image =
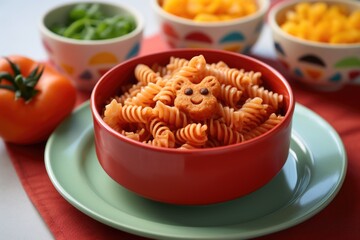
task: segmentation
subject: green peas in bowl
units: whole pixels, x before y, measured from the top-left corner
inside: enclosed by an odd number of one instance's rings
[[[50,62],[66,76],[72,80],[78,89],[86,91],[91,91],[99,78],[114,66],[138,55],[140,51],[143,37],[144,25],[144,21],[142,16],[137,10],[126,4],[94,0],[89,0],[85,2],[77,1],[69,3],[64,3],[50,9],[42,16],[39,28],[43,45],[47,53]]]
[[[119,37],[127,34],[134,30],[136,27],[135,19],[127,13],[108,14],[104,11],[103,6],[98,3],[79,3],[72,7],[68,12],[66,21],[55,23],[50,27],[50,30],[59,35],[69,38],[84,40],[98,40],[109,39]]]

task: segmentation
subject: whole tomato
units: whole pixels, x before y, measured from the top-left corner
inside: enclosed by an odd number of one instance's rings
[[[23,56],[9,56],[0,60],[0,136],[5,141],[20,144],[31,144],[41,142],[47,139],[52,132],[63,120],[67,116],[71,113],[74,107],[76,99],[76,90],[73,84],[65,77],[48,65],[44,64]]]

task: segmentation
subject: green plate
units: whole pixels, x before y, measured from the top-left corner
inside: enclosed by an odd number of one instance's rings
[[[340,138],[335,131],[329,124],[316,114],[302,105],[297,104],[295,110],[290,154],[285,165],[279,174],[268,184],[250,195],[224,203],[204,206],[182,206],[165,204],[145,199],[125,189],[113,181],[104,171],[98,162],[95,151],[92,119],[89,105],[87,101],[81,106],[54,131],[46,146],[45,155],[46,169],[51,180],[55,187],[64,198],[82,212],[99,221],[118,229],[142,236],[159,239],[236,239],[256,237],[288,228],[308,219],[327,206],[332,200],[340,189],[345,177],[347,163],[345,150]]]

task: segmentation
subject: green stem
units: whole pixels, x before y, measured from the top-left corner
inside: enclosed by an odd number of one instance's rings
[[[44,68],[39,71],[39,66],[34,69],[27,77],[23,76],[18,65],[12,62],[6,58],[7,62],[8,61],[13,73],[13,75],[7,72],[0,72],[0,82],[4,79],[8,81],[11,84],[0,84],[0,89],[4,89],[15,92],[15,99],[22,98],[28,103],[39,91],[35,89],[35,87],[43,72]]]
[[[13,75],[12,77],[9,73],[5,72],[0,72],[0,82],[4,79],[10,82],[10,83],[14,83]]]
[[[0,84],[0,89],[4,89],[12,91],[15,91],[15,88],[11,85],[6,85]]]
[[[87,18],[82,18],[84,19],[80,19],[74,22],[67,28],[66,29],[63,34],[66,37],[73,38],[71,37],[79,33],[84,29],[92,26],[97,24],[98,20],[95,20]]]

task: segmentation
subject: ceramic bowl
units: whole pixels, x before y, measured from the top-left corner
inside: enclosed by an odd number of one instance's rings
[[[294,108],[294,99],[292,91],[285,78],[275,70],[264,63],[244,55],[221,50],[176,49],[168,51],[137,57],[118,65],[105,74],[95,86],[91,96],[91,108],[94,126],[96,154],[101,165],[107,174],[126,189],[146,198],[165,203],[188,205],[200,205],[218,203],[234,199],[255,191],[270,181],[282,168],[288,157],[291,131],[291,125]],[[189,59],[200,54],[204,56],[208,63],[223,61],[231,67],[262,72],[262,76],[266,86],[284,96],[283,121],[274,128],[261,136],[236,144],[212,148],[192,149],[181,149],[158,147],[151,146],[125,137],[107,125],[102,118],[104,108],[111,98],[117,95],[122,87],[130,81],[135,80],[134,69],[139,64],[145,64],[149,66],[155,63],[164,65],[169,62],[170,56]]]
[[[192,20],[176,16],[165,11],[160,5],[162,0],[151,0],[153,11],[159,22],[161,35],[171,48],[204,48],[225,50],[243,53],[248,53],[259,37],[264,21],[264,17],[269,7],[269,0],[258,0],[259,9],[256,13],[240,18],[229,21],[219,22],[196,22]]]
[[[279,27],[285,20],[286,15],[288,11],[293,9],[296,4],[302,2],[315,2],[308,0],[293,0],[291,1],[282,1],[275,5],[269,12],[268,19],[271,29],[275,48],[278,59],[291,75],[297,81],[312,89],[327,91],[333,91],[341,88],[348,83],[353,82],[360,77],[360,44],[334,44],[324,43],[300,39],[285,32]],[[350,11],[353,9],[360,9],[360,2],[348,0],[326,0],[326,4],[338,4],[346,6]]]
[[[42,16],[40,24],[40,30],[42,42],[48,55],[49,61],[65,74],[69,78],[73,81],[76,87],[81,90],[87,91],[91,91],[96,83],[103,74],[115,65],[135,56],[139,54],[144,27],[143,17],[134,9],[124,4],[104,1],[88,1],[84,3],[99,3],[101,8],[104,13],[112,16],[119,13],[124,14],[128,14],[133,17],[136,23],[136,28],[131,32],[120,37],[103,40],[80,40],[67,38],[54,33],[49,28],[55,24],[66,21],[68,13],[74,6],[81,2],[66,3],[53,7]]]

